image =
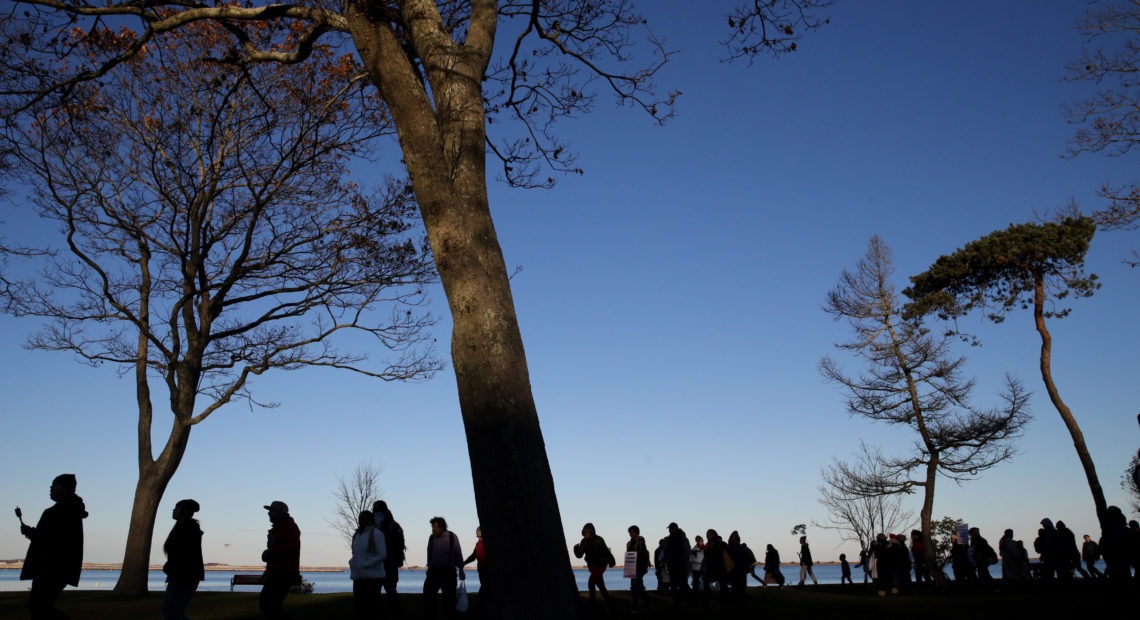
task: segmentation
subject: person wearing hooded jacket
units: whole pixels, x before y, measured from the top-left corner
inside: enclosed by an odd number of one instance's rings
[[[163,567],[167,584],[163,604],[163,620],[182,620],[186,618],[185,612],[193,595],[205,577],[202,550],[202,540],[203,534],[198,521],[192,516],[201,509],[199,503],[192,499],[183,499],[175,504],[172,513],[175,523],[162,548],[168,560]]]
[[[587,523],[583,526],[582,533],[583,539],[572,547],[576,558],[585,558],[589,574],[588,585],[589,599],[592,605],[596,597],[596,591],[600,591],[608,611],[613,609],[613,601],[605,585],[603,575],[607,567],[614,567],[617,563],[611,551],[602,537],[597,536],[593,523]]]
[[[83,544],[83,521],[88,515],[82,498],[76,494],[77,481],[74,474],[61,474],[53,480],[50,490],[50,497],[56,503],[44,511],[34,528],[21,523],[21,534],[31,540],[19,579],[32,581],[29,599],[29,612],[32,620],[48,618],[68,618],[55,607],[54,603],[67,585],[77,586],[82,566]]]

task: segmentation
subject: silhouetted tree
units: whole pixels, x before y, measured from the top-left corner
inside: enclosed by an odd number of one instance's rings
[[[418,311],[424,284],[435,280],[429,253],[416,239],[415,205],[401,183],[369,191],[348,180],[349,167],[389,125],[354,77],[352,61],[326,48],[314,49],[304,68],[197,63],[201,55],[224,53],[229,36],[214,24],[192,24],[130,58],[119,71],[76,87],[65,104],[45,109],[16,130],[17,165],[40,215],[60,228],[62,240],[39,256],[43,272],[9,288],[10,313],[46,319],[45,328],[28,342],[33,349],[70,352],[91,365],[112,364],[133,376],[136,388],[138,477],[117,593],[146,592],[156,510],[185,453],[192,428],[235,399],[271,407],[252,398],[250,379],[268,371],[321,367],[349,369],[384,381],[430,377],[440,366],[426,331],[433,319]],[[95,36],[78,32],[70,44],[93,54],[134,45],[132,31]],[[366,355],[341,350],[333,341],[347,333],[366,336],[373,349],[395,353],[388,361],[369,362]],[[164,408],[169,412],[170,431],[164,443],[153,446],[154,422]],[[269,34],[261,29],[246,28],[251,37]]]
[[[1041,340],[1039,363],[1041,375],[1050,399],[1068,429],[1091,491],[1098,519],[1102,519],[1107,505],[1091,456],[1076,418],[1062,399],[1051,372],[1052,338],[1045,319],[1066,317],[1071,309],[1060,304],[1071,295],[1078,298],[1091,296],[1100,285],[1095,274],[1085,274],[1084,259],[1095,230],[1093,220],[1083,217],[1071,217],[1058,222],[1017,224],[989,234],[937,259],[926,272],[911,277],[912,286],[902,292],[912,300],[904,307],[908,316],[936,315],[951,320],[978,309],[994,323],[1000,323],[1011,310],[1031,308],[1034,323]]]
[[[904,494],[864,495],[848,492],[849,484],[845,478],[842,467],[831,465],[822,472],[824,484],[820,485],[818,502],[828,510],[828,521],[824,523],[812,522],[816,527],[838,531],[842,540],[856,542],[861,550],[869,548],[877,533],[899,532],[912,528],[913,514],[903,507]],[[861,442],[861,450],[856,459],[855,470],[867,469],[873,471],[882,467],[883,458],[879,450]]]
[[[334,518],[328,522],[344,536],[347,546],[351,548],[352,539],[358,528],[360,512],[371,509],[374,503],[382,498],[379,482],[381,469],[370,462],[357,465],[349,478],[337,475],[337,486],[333,493],[335,499]]]
[[[1129,155],[1140,140],[1140,84],[1135,77],[1140,68],[1140,3],[1132,0],[1125,2],[1105,2],[1092,6],[1077,24],[1077,28],[1088,41],[1098,43],[1097,47],[1084,50],[1079,58],[1068,65],[1067,80],[1094,82],[1098,88],[1096,94],[1066,106],[1066,115],[1069,122],[1078,126],[1066,154],[1075,157],[1083,153],[1102,153],[1114,157]],[[1108,202],[1107,206],[1092,213],[1093,220],[1104,230],[1133,230],[1140,226],[1140,189],[1134,181],[1120,182],[1101,185],[1099,192]],[[1133,250],[1133,259],[1127,262],[1133,266],[1140,265],[1140,256]]]
[[[1019,382],[1007,375],[1002,407],[991,410],[974,409],[968,401],[975,382],[961,377],[965,358],[951,355],[947,336],[935,337],[917,320],[903,318],[901,301],[892,282],[894,270],[890,249],[875,235],[853,271],[843,270],[839,284],[828,294],[824,309],[837,320],[846,320],[856,337],[835,346],[864,360],[864,372],[856,377],[845,373],[833,359],[825,356],[818,365],[825,378],[843,387],[848,394],[846,402],[849,413],[893,425],[908,427],[918,436],[911,453],[893,458],[870,452],[872,464],[857,462],[853,465],[840,462],[834,467],[830,480],[843,494],[872,497],[921,490],[924,498],[919,518],[924,539],[932,540],[932,518],[936,483],[940,475],[959,482],[976,478],[978,474],[1011,458],[1015,453],[1015,441],[1028,419],[1028,397]],[[938,584],[942,578],[932,547],[927,547],[925,560]]]

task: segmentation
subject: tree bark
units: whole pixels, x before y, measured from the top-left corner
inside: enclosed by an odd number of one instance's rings
[[[517,620],[573,618],[576,614],[577,591],[569,561],[554,485],[532,392],[506,266],[491,218],[485,175],[485,122],[481,81],[491,53],[497,17],[494,1],[474,1],[468,37],[462,46],[455,44],[435,19],[434,2],[405,1],[403,12],[430,87],[431,97],[393,32],[383,21],[370,19],[355,2],[348,9],[349,24],[358,52],[391,111],[403,153],[453,319],[451,352],[474,483],[474,492],[484,540],[496,558],[483,575],[497,595],[490,600],[490,617]]]
[[[1034,304],[1033,314],[1036,328],[1041,338],[1040,370],[1049,398],[1060,415],[1072,438],[1076,452],[1085,473],[1094,502],[1097,518],[1103,524],[1107,503],[1095,469],[1095,465],[1089,452],[1079,425],[1068,406],[1062,400],[1051,374],[1051,335],[1046,326],[1043,312],[1045,293],[1044,275],[1036,274],[1035,279]]]
[[[148,591],[149,571],[152,543],[158,508],[167,487],[184,455],[191,427],[176,420],[164,451],[157,460],[153,460],[147,455],[144,459],[140,452],[139,477],[136,487],[120,576],[113,590],[116,594],[130,596],[142,595]],[[148,439],[149,446],[149,425],[147,425]]]

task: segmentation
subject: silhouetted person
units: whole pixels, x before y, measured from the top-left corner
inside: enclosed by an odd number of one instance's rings
[[[644,601],[646,608],[651,612],[653,607],[646,594],[644,583],[644,576],[648,571],[650,564],[650,556],[645,539],[640,534],[639,526],[633,524],[627,529],[631,539],[626,543],[626,551],[636,553],[635,576],[630,579],[632,613],[640,613],[640,603]]]
[[[487,561],[481,526],[477,526],[476,531],[476,543],[472,552],[468,557],[464,559],[463,564],[465,566],[475,561],[480,584],[479,589],[478,606],[477,615],[482,617],[486,615],[487,603],[489,599],[489,595],[493,595],[493,592],[488,590],[483,569]]]
[[[800,541],[799,566],[800,564],[799,582],[797,587],[803,587],[805,582],[805,578],[810,576],[813,584],[818,584],[813,569],[814,564],[811,553],[810,548],[805,536],[801,536]]]
[[[372,510],[376,524],[385,537],[387,549],[387,557],[385,561],[385,577],[383,583],[383,588],[386,593],[389,610],[394,617],[400,617],[402,613],[397,591],[399,575],[399,568],[404,565],[406,554],[406,543],[403,528],[394,518],[385,500],[375,501]]]
[[[977,527],[970,527],[969,532],[969,545],[973,551],[974,566],[977,573],[979,584],[985,587],[993,586],[993,580],[989,568],[992,564],[996,564],[999,560],[998,555],[986,539],[982,537]]]
[[[21,533],[31,541],[19,579],[32,581],[29,599],[29,612],[32,620],[51,619],[68,619],[67,615],[55,608],[54,603],[67,585],[78,586],[82,564],[83,542],[83,529],[82,520],[88,516],[82,498],[75,493],[77,482],[74,474],[61,474],[54,479],[50,488],[50,497],[56,504],[44,510],[35,528],[21,524]]]
[[[582,530],[582,539],[579,543],[574,545],[573,550],[576,558],[584,558],[589,572],[588,584],[589,601],[593,606],[597,590],[601,592],[607,611],[613,611],[612,601],[604,581],[604,573],[607,567],[614,567],[616,562],[610,550],[602,537],[597,536],[593,523],[586,523]]]
[[[290,515],[288,506],[283,501],[274,501],[265,507],[272,525],[267,536],[267,547],[261,556],[266,565],[263,577],[263,586],[259,599],[259,609],[265,617],[273,619],[288,618],[283,609],[283,603],[291,587],[301,583],[301,576],[299,572],[300,542],[300,530]]]
[[[437,595],[442,593],[445,618],[451,618],[456,614],[457,590],[457,568],[460,580],[465,578],[463,567],[463,557],[460,543],[456,535],[448,530],[446,520],[442,517],[437,516],[430,519],[431,531],[427,547],[427,568],[422,592],[424,596],[424,618],[435,618],[436,614]]]
[[[1119,589],[1125,588],[1130,581],[1130,568],[1131,536],[1125,516],[1120,508],[1116,506],[1109,506],[1105,512],[1105,516],[1102,522],[1103,532],[1099,545],[1106,566],[1105,575],[1112,584]]]
[[[690,565],[691,550],[689,540],[683,530],[675,523],[671,523],[666,527],[669,533],[665,540],[665,557],[669,579],[668,589],[672,592],[675,605],[681,605],[681,595],[689,591],[688,573]]]
[[[1104,574],[1094,565],[1101,557],[1100,549],[1097,543],[1091,539],[1091,535],[1085,534],[1083,537],[1083,542],[1081,550],[1081,556],[1086,568],[1088,578],[1103,578]]]
[[[851,567],[847,559],[846,554],[840,554],[839,558],[841,570],[841,585],[846,584],[853,584]]]
[[[200,582],[205,579],[202,549],[202,531],[197,520],[192,516],[201,509],[197,501],[191,499],[183,499],[176,503],[171,514],[175,522],[162,548],[167,558],[163,568],[167,583],[163,604],[163,620],[185,620],[187,607]]]

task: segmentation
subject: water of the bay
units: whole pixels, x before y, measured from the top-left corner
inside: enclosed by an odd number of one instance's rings
[[[351,592],[352,582],[349,574],[347,570],[338,572],[303,572],[304,581],[313,583],[313,592],[318,593]],[[112,590],[119,576],[119,570],[83,570],[78,588],[82,590]],[[199,591],[229,591],[233,571],[206,571],[206,580],[200,584]],[[412,569],[400,570],[399,591],[414,593],[422,591],[425,571]],[[0,569],[0,591],[20,591],[29,589],[30,581],[19,581],[19,569]],[[817,564],[814,568],[815,575],[819,583],[840,583],[840,566],[832,564]],[[607,589],[624,590],[629,588],[629,580],[622,577],[622,570],[619,566],[604,573]],[[152,591],[161,591],[165,589],[164,574],[160,571],[151,571],[147,587]],[[466,573],[466,581],[469,592],[477,592],[479,585],[477,570],[470,566]],[[573,572],[580,592],[587,589],[588,570],[576,568]],[[798,566],[784,566],[783,572],[789,583],[794,584],[798,578]],[[651,591],[657,587],[655,573],[651,569],[645,578],[645,587]],[[257,586],[238,586],[237,591],[257,591]],[[862,581],[861,568],[852,570],[858,582]],[[750,579],[750,586],[760,586],[755,580]],[[762,575],[762,571],[758,568],[757,573]]]

